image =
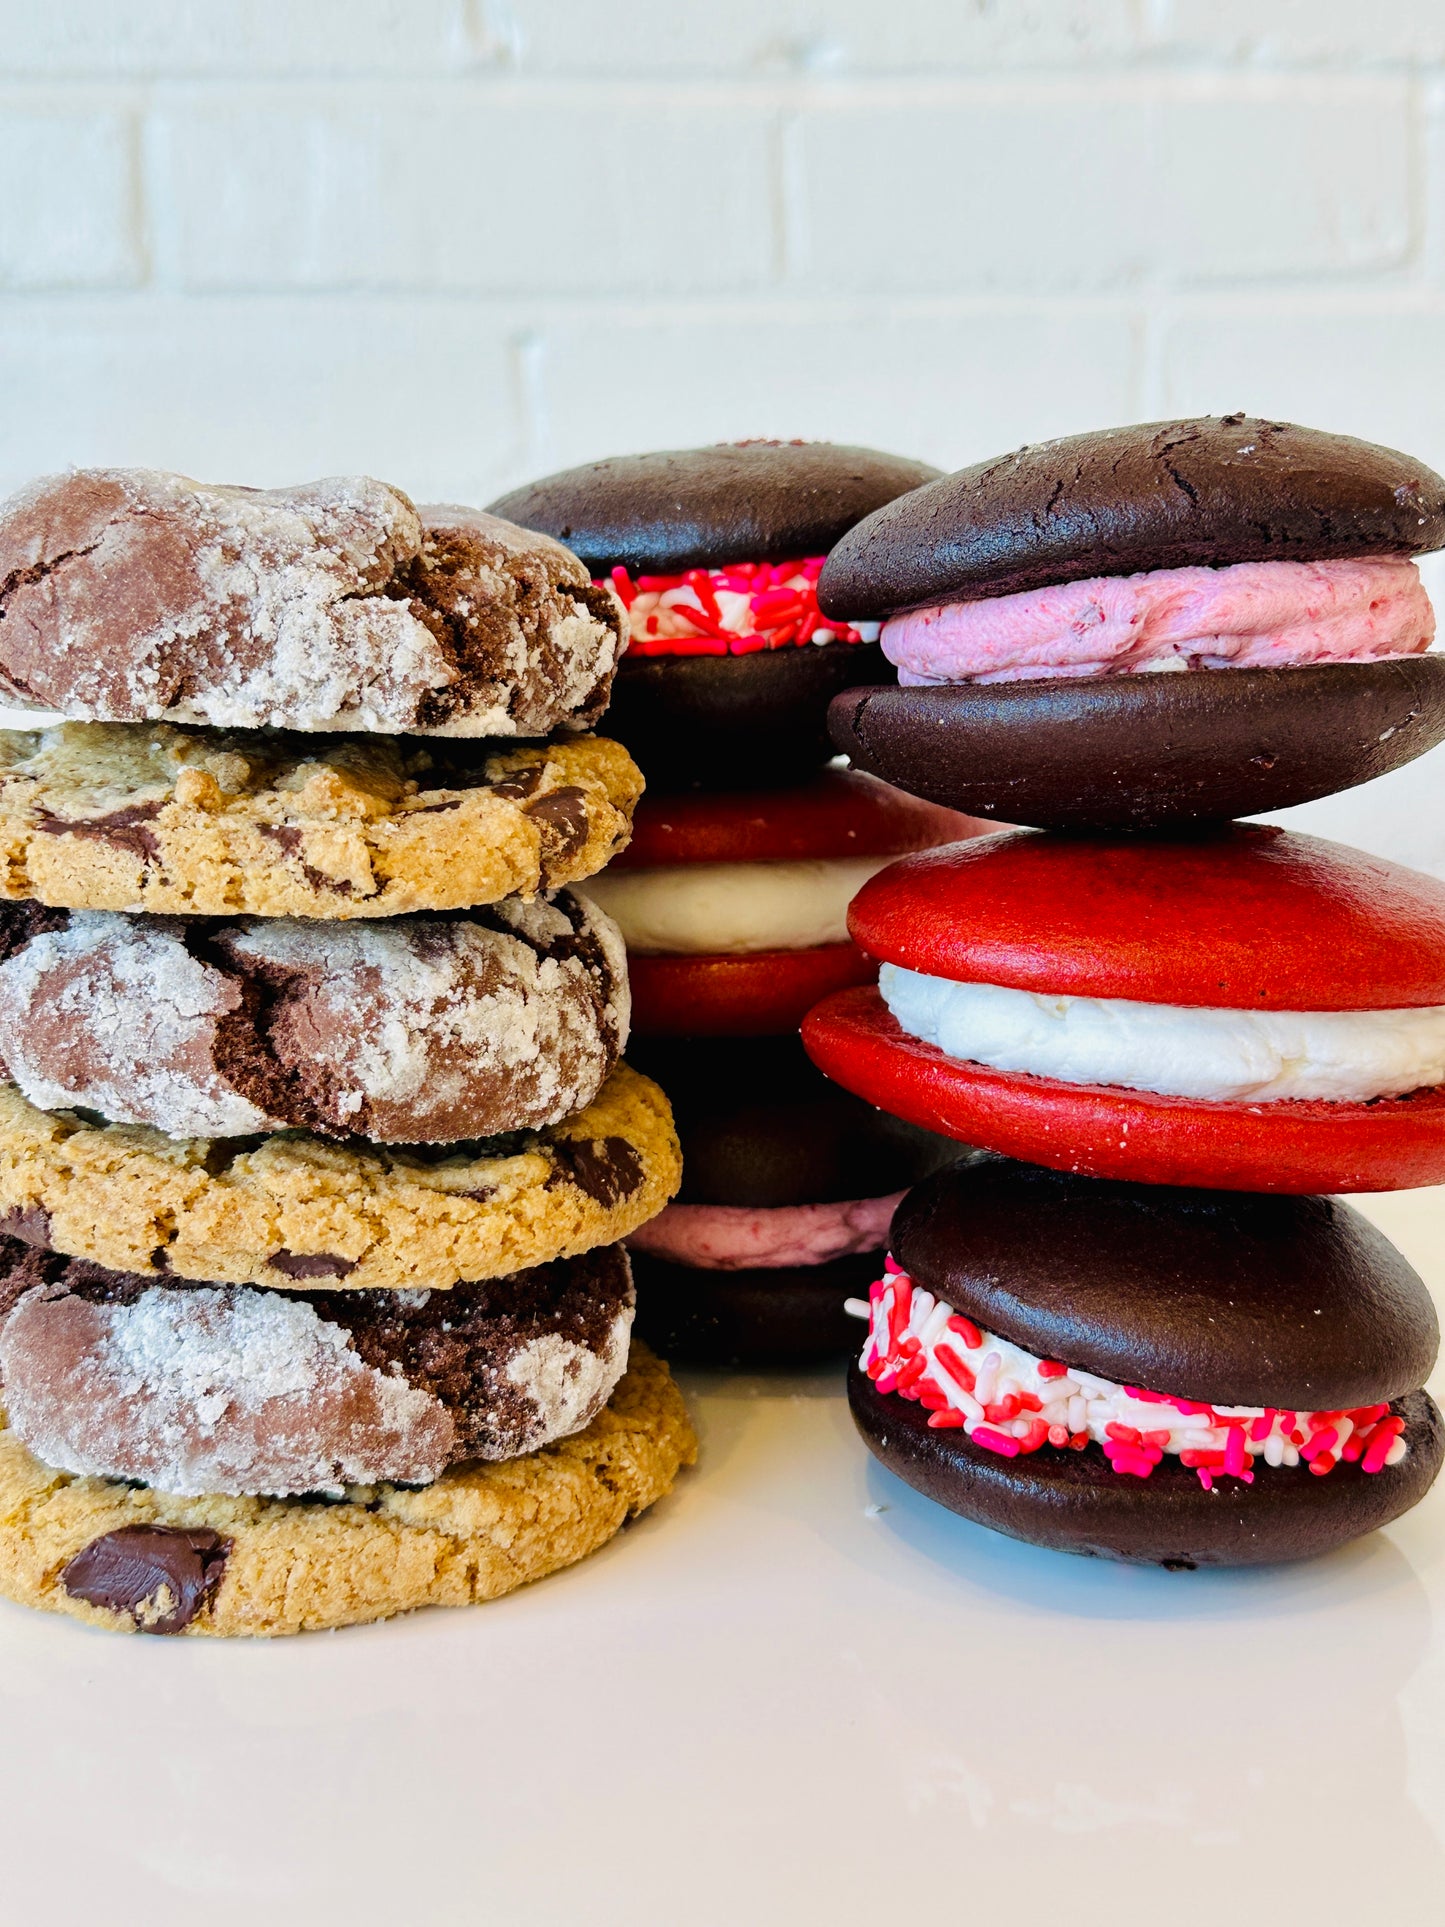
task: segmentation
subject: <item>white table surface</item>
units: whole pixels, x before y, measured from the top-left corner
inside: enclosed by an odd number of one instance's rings
[[[1063,1927],[1220,1921],[1436,1923],[1445,1918],[1445,1488],[1389,1532],[1305,1567],[1241,1575],[1130,1570],[1019,1547],[927,1504],[869,1461],[834,1381],[687,1376],[704,1457],[671,1497],[585,1565],[487,1607],[265,1644],[114,1637],[0,1604],[0,1920],[221,1927],[266,1922],[711,1927],[712,1923],[1056,1921]],[[1366,1205],[1445,1297],[1445,1191],[1372,1199]]]

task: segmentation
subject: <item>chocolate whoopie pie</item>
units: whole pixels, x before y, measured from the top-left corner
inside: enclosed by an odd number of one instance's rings
[[[848,529],[887,502],[938,477],[936,468],[872,450],[824,443],[756,441],[609,459],[561,472],[504,495],[491,512],[566,542],[600,584],[609,580],[629,607],[632,639],[614,686],[607,728],[634,752],[652,783],[670,786],[777,783],[804,776],[832,756],[824,719],[830,697],[862,680],[877,679],[884,665],[870,628],[823,618],[815,594],[822,558]]]
[[[638,1294],[638,1333],[671,1357],[695,1363],[796,1367],[843,1357],[855,1339],[843,1302],[877,1276],[892,1210],[904,1188],[958,1155],[958,1145],[883,1113],[829,1083],[811,1066],[795,1036],[753,1038],[655,1038],[636,1041],[634,1054],[669,1091],[683,1149],[684,1175],[678,1198],[629,1241]]]
[[[852,902],[848,926],[859,947],[882,963],[878,990],[851,988],[826,997],[804,1020],[803,1041],[816,1064],[850,1090],[922,1126],[1044,1165],[1150,1183],[1303,1193],[1407,1188],[1445,1181],[1445,884],[1333,843],[1264,826],[1232,825],[1190,836],[1125,838],[1012,831],[906,857],[874,875]]]
[[[906,1482],[955,1512],[1017,1538],[1054,1549],[1171,1567],[1259,1564],[1313,1556],[1390,1522],[1425,1496],[1445,1457],[1445,1425],[1422,1385],[1439,1349],[1437,1315],[1421,1279],[1381,1234],[1344,1203],[1324,1197],[1274,1198],[1095,1181],[988,1156],[940,1170],[909,1193],[892,1222],[893,1266],[855,1310],[868,1314],[868,1338],[848,1382],[854,1418],[872,1453]]]
[[[983,817],[1044,827],[1137,828],[1271,811],[1349,788],[1407,763],[1445,738],[1445,659],[1427,654],[1435,619],[1412,557],[1445,545],[1445,480],[1414,458],[1364,441],[1240,415],[1125,427],[1032,446],[952,474],[874,512],[839,540],[819,578],[819,605],[830,620],[882,621],[882,651],[899,669],[899,686],[853,688],[832,701],[829,731],[854,764],[918,794]]]

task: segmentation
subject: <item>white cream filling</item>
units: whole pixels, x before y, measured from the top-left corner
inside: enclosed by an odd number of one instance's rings
[[[1216,1101],[1327,1100],[1357,1102],[1445,1083],[1445,1007],[1349,1011],[1271,1011],[1174,1006],[1119,999],[1050,995],[981,983],[954,982],[883,964],[879,992],[903,1029],[955,1058],[1075,1084],[1115,1086]]]
[[[619,924],[629,949],[638,954],[740,954],[777,949],[800,949],[848,941],[847,910],[851,899],[869,878],[893,859],[878,856],[827,860],[699,863],[607,872],[587,880],[587,894]]]

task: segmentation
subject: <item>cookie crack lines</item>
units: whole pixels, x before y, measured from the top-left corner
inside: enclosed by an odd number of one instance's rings
[[[1174,463],[1166,458],[1164,466],[1171,479],[1192,505],[1197,506],[1199,502],[1199,492],[1183,475]]]
[[[417,510],[404,494],[363,476],[274,491],[203,487],[182,477],[137,470],[100,470],[47,478],[0,505],[0,576],[8,586],[8,621],[0,626],[0,677],[17,697],[95,721],[178,721],[250,728],[417,730],[476,736],[536,735],[590,725],[604,705],[623,638],[620,613],[593,595],[586,571],[561,545],[470,509]]]

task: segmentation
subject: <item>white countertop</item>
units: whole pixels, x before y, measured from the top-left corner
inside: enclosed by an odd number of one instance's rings
[[[1445,1485],[1391,1531],[1309,1566],[1241,1575],[1130,1570],[1036,1551],[988,1534],[919,1499],[868,1460],[833,1381],[686,1376],[704,1455],[671,1498],[584,1565],[484,1608],[266,1644],[118,1638],[0,1604],[2,1919],[188,1927],[264,1922],[712,1927],[712,1923],[921,1922],[1051,1918],[1071,1927],[1247,1919],[1430,1923],[1445,1915]],[[1366,1202],[1445,1300],[1445,1190]]]

